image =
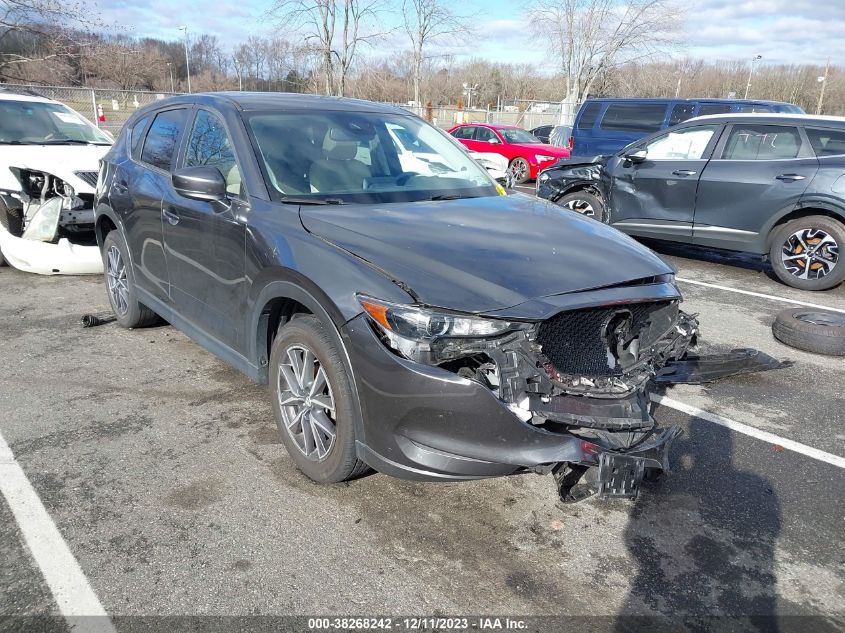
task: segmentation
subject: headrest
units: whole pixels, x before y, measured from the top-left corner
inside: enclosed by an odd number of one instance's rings
[[[328,158],[335,160],[351,160],[357,155],[358,143],[352,135],[340,128],[331,128],[326,136],[323,147]]]

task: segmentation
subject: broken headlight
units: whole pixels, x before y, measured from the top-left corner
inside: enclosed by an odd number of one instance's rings
[[[483,318],[405,304],[394,304],[358,294],[358,301],[372,321],[378,328],[388,346],[408,359],[429,364],[436,364],[481,352],[489,345],[488,340],[518,328],[521,325],[502,320]]]

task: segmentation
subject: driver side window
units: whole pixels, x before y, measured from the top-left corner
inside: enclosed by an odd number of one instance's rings
[[[478,127],[476,130],[476,136],[475,140],[482,142],[490,142],[491,140],[499,142],[499,140],[495,133],[491,129],[482,127]]]
[[[707,147],[719,125],[706,125],[687,128],[665,134],[650,141],[644,148],[647,153],[647,160],[698,160],[703,158]]]
[[[185,166],[216,166],[225,179],[227,192],[231,195],[240,196],[242,187],[240,171],[225,128],[219,118],[207,110],[198,110],[186,151]]]

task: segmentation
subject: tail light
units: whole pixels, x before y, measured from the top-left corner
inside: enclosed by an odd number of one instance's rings
[[[571,151],[574,147],[574,136],[570,136],[569,139],[567,148],[568,147]]]

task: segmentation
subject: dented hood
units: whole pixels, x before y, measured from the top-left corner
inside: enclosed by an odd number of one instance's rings
[[[513,306],[534,298],[597,288],[672,272],[671,268],[651,251],[615,229],[533,197],[521,194],[445,201],[395,203],[379,205],[301,206],[300,213],[303,225],[310,232],[367,261],[409,287],[424,304],[468,312],[485,312]]]

